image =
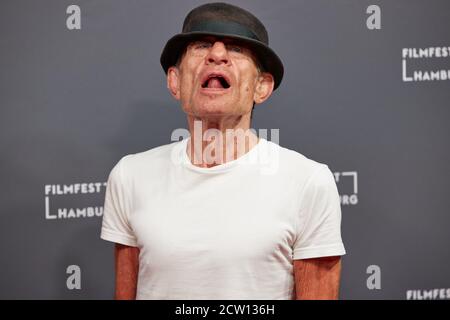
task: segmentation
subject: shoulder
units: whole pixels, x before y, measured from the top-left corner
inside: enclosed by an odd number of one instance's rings
[[[144,151],[125,155],[121,157],[116,166],[119,166],[121,171],[127,174],[137,174],[142,173],[145,171],[158,171],[166,169],[175,149],[182,141],[176,141],[170,143],[154,147]]]
[[[330,184],[330,179],[333,175],[327,164],[312,159],[300,152],[280,145],[270,141],[268,141],[271,150],[274,150],[277,155],[278,153],[279,169],[279,173],[282,175],[286,175],[297,181],[300,186],[308,184],[321,184],[323,183]]]

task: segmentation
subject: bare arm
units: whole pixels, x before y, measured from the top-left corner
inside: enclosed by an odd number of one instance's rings
[[[294,260],[295,291],[297,300],[337,300],[339,293],[340,276],[341,270],[341,256],[334,256],[332,257],[324,257],[298,260]]]
[[[115,300],[134,300],[136,296],[137,283],[139,267],[139,248],[135,247],[128,246],[116,243],[115,248],[115,265],[116,275],[115,282],[116,286],[115,293]]]

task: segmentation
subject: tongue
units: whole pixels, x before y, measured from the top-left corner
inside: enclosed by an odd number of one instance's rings
[[[208,88],[223,88],[222,84],[221,83],[218,78],[211,78],[210,80],[209,78],[208,84]]]

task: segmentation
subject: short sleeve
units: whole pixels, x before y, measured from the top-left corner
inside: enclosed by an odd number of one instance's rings
[[[346,253],[341,237],[341,210],[339,194],[335,180],[332,173],[326,164],[321,164],[320,168],[316,170],[306,183],[301,196],[300,212],[298,218],[296,238],[293,249],[293,259],[304,259],[331,256],[340,256]]]
[[[130,224],[129,218],[130,214],[129,210],[130,210],[127,186],[123,178],[122,167],[124,159],[123,157],[112,169],[108,177],[105,196],[103,214],[101,233],[100,237],[105,240],[130,246],[137,246],[137,241]]]

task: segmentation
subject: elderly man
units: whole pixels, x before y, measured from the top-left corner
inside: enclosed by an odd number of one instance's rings
[[[168,41],[161,55],[161,64],[167,75],[167,86],[172,96],[179,101],[187,117],[190,134],[189,138],[123,157],[112,170],[108,178],[101,238],[115,243],[116,299],[338,299],[341,264],[340,258],[345,252],[340,233],[341,213],[339,196],[333,175],[327,165],[309,159],[299,153],[257,136],[250,128],[254,106],[266,101],[281,82],[283,75],[283,63],[268,45],[267,32],[263,24],[248,11],[225,3],[212,3],[195,8],[186,16],[182,32]],[[275,171],[264,175],[260,169],[263,164],[276,163]],[[264,161],[248,161],[254,155],[260,155]],[[246,143],[237,143],[242,137]],[[214,140],[208,137],[213,132]]]

